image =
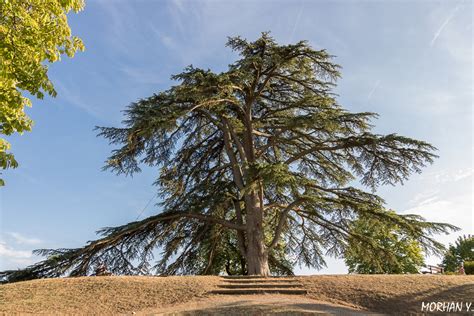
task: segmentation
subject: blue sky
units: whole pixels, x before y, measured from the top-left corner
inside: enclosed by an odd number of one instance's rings
[[[35,122],[33,132],[9,138],[21,167],[3,173],[8,186],[0,188],[0,270],[23,267],[38,260],[30,252],[37,248],[77,247],[96,237],[94,232],[101,227],[119,225],[157,212],[153,199],[156,189],[151,185],[157,174],[156,170],[146,168],[131,179],[100,170],[111,149],[105,140],[95,137],[94,126],[118,126],[122,118],[121,111],[131,102],[173,85],[169,78],[189,64],[222,72],[236,57],[225,45],[227,36],[240,35],[252,40],[257,38],[262,31],[270,31],[279,43],[288,43],[306,39],[313,47],[327,49],[342,67],[343,76],[336,90],[340,104],[352,111],[371,111],[380,113],[376,129],[379,133],[397,133],[430,142],[437,147],[440,158],[420,175],[414,175],[402,186],[379,188],[378,193],[387,200],[387,206],[401,213],[418,213],[430,220],[448,222],[461,227],[463,231],[437,238],[444,243],[453,242],[459,235],[473,232],[472,196],[473,192],[473,141],[472,137],[473,73],[473,4],[468,1],[190,1],[98,1],[88,0],[84,12],[70,16],[71,29],[85,41],[86,51],[71,59],[65,58],[50,67],[49,74],[58,92],[58,97],[33,100],[33,108],[27,110]],[[298,273],[346,273],[346,269],[341,261],[330,259],[328,268],[318,271],[298,268]],[[428,263],[439,263],[439,259],[428,257]]]

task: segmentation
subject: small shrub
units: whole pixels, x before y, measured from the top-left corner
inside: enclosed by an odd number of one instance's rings
[[[465,261],[464,264],[464,269],[466,274],[469,275],[473,275],[474,273],[474,261]]]
[[[458,273],[457,272],[447,271],[442,273],[444,274],[442,275],[457,275]]]

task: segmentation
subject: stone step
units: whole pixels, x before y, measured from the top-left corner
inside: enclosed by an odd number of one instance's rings
[[[303,289],[298,289],[276,288],[270,288],[272,289],[264,288],[257,288],[253,289],[219,289],[211,291],[210,294],[233,295],[242,295],[265,294],[278,294],[299,295],[303,295],[307,294],[307,291]]]
[[[225,279],[224,282],[231,284],[239,284],[256,283],[260,284],[273,283],[278,283],[276,284],[283,283],[295,283],[299,284],[299,281],[295,279],[266,279],[262,280],[254,279],[244,279],[240,280],[234,279],[236,280],[229,279]]]
[[[289,276],[267,276],[269,277],[261,276],[243,275],[239,275],[237,276],[221,276],[221,278],[226,279],[292,279],[295,277]]]
[[[243,289],[264,288],[275,288],[279,289],[284,288],[301,288],[302,286],[303,285],[297,283],[289,284],[283,284],[279,283],[271,284],[267,283],[269,284],[225,284],[219,285],[220,288],[237,289]]]

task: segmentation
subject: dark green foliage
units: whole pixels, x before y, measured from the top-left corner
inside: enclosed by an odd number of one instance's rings
[[[267,33],[253,43],[238,37],[230,38],[227,45],[240,54],[240,59],[230,65],[228,71],[218,74],[190,66],[174,77],[179,83],[167,90],[131,104],[125,112],[122,128],[99,128],[99,134],[117,147],[108,160],[105,168],[120,174],[131,175],[139,171],[142,164],[155,167],[158,173],[156,183],[162,200],[159,214],[140,221],[100,231],[102,238],[91,242],[83,248],[43,252],[48,255],[55,254],[58,261],[45,260],[20,272],[7,272],[2,275],[9,281],[29,277],[52,277],[62,274],[87,275],[98,261],[104,262],[111,272],[122,274],[154,273],[167,274],[223,273],[227,269],[232,273],[266,274],[271,273],[289,274],[295,263],[315,268],[325,266],[323,255],[342,256],[351,237],[366,242],[368,251],[376,251],[381,247],[369,236],[353,234],[350,230],[352,222],[361,216],[396,225],[403,236],[418,242],[424,251],[439,253],[443,246],[430,236],[434,233],[445,233],[455,228],[451,225],[425,222],[421,217],[386,212],[383,200],[376,195],[350,186],[350,182],[357,179],[372,191],[380,185],[402,183],[413,172],[418,172],[435,158],[433,145],[395,134],[379,135],[371,132],[375,113],[352,113],[339,106],[332,89],[340,75],[339,68],[325,50],[314,50],[304,40],[293,45],[278,45]],[[156,262],[152,263],[154,249],[160,252]]]
[[[465,261],[464,264],[464,269],[466,274],[469,275],[473,275],[474,273],[474,261]]]
[[[456,241],[454,245],[450,245],[448,249],[444,255],[443,261],[443,265],[446,271],[451,272],[458,272],[459,268],[463,262],[470,261],[474,261],[474,236],[469,235],[467,236],[460,236]]]
[[[422,251],[419,242],[407,235],[400,229],[398,225],[391,222],[378,220],[377,218],[362,216],[351,224],[351,233],[357,235],[361,235],[377,245],[374,247],[367,247],[367,242],[351,236],[348,240],[348,246],[344,254],[345,262],[349,269],[349,273],[372,274],[389,274],[418,273],[419,269],[424,265],[424,260]],[[394,211],[387,211],[388,214],[395,215]]]

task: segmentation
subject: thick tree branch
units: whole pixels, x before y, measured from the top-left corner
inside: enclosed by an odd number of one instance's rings
[[[287,206],[285,208],[281,213],[280,216],[279,221],[275,230],[274,236],[270,244],[268,245],[268,249],[273,249],[271,248],[275,247],[278,242],[284,226],[288,213],[292,210],[299,204],[303,202],[304,200],[305,199],[301,198],[294,201]]]
[[[218,224],[231,229],[238,230],[245,230],[245,226],[243,225],[236,224],[226,220],[218,218],[208,215],[196,213],[185,213],[177,212],[177,213],[159,217],[159,221],[174,219],[181,218],[190,218],[199,220],[199,221],[211,223]]]

